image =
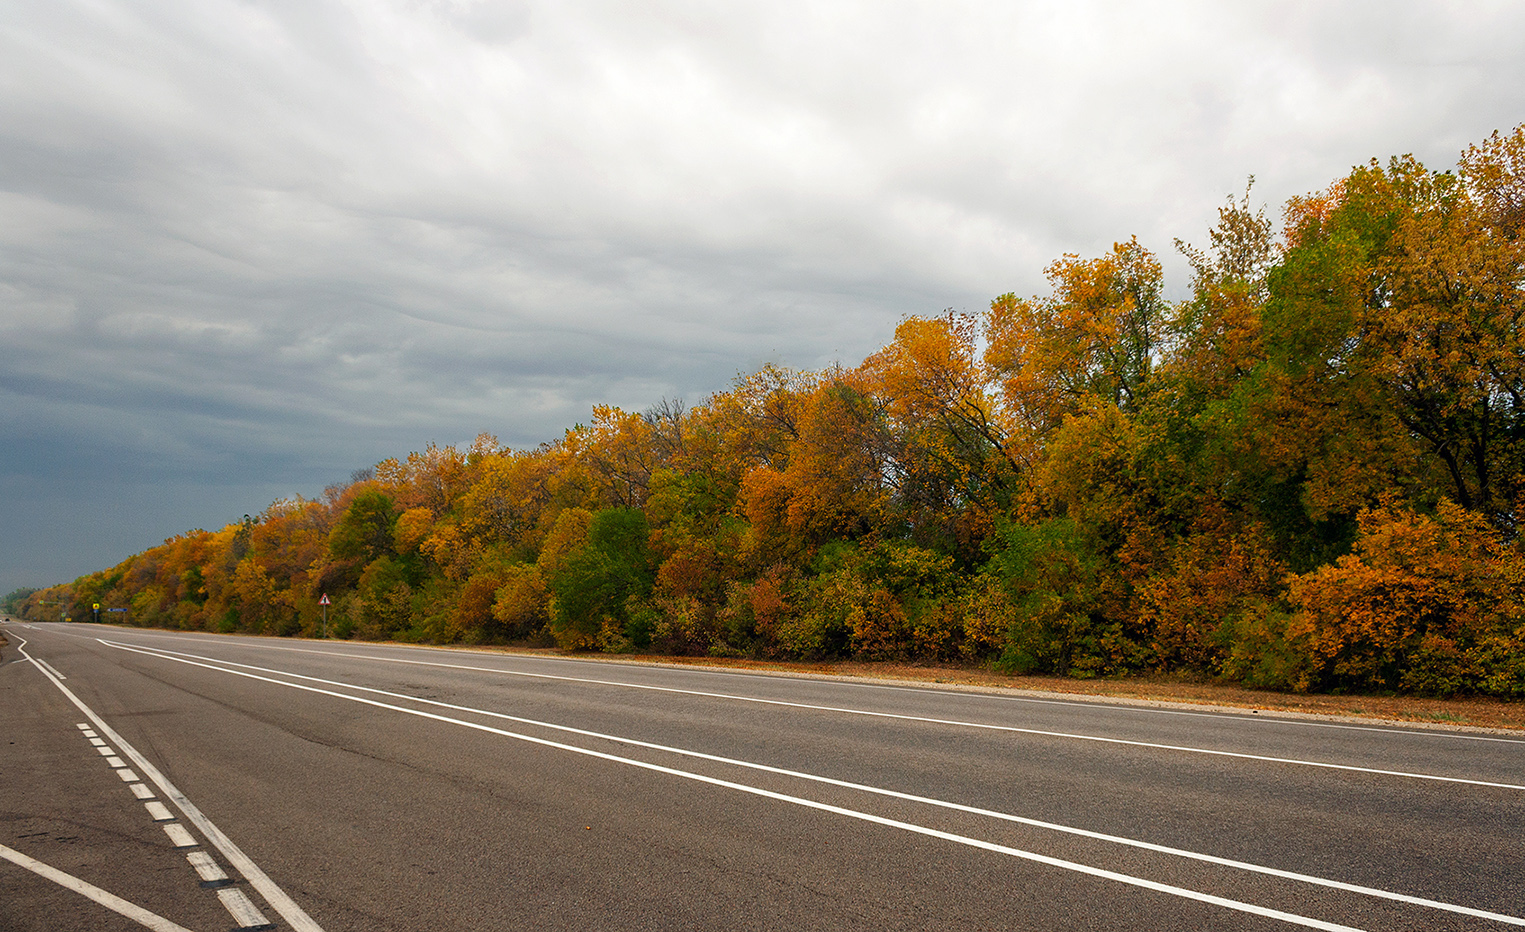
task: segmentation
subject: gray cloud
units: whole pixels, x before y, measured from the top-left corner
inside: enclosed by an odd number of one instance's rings
[[[819,3],[742,4],[363,0],[313,2],[0,0],[0,335],[6,354],[0,374],[0,589],[72,578],[194,525],[217,526],[284,494],[310,494],[381,457],[492,431],[517,446],[552,438],[600,401],[641,409],[667,396],[697,400],[766,360],[807,367],[858,359],[885,342],[903,314],[980,309],[995,293],[1042,291],[1044,266],[1065,251],[1093,255],[1134,233],[1162,255],[1175,294],[1186,285],[1171,239],[1202,239],[1219,205],[1253,174],[1268,205],[1325,185],[1365,158],[1409,151],[1442,168],[1468,143],[1525,119],[1525,9],[1514,3]],[[75,533],[109,514],[110,535]]]

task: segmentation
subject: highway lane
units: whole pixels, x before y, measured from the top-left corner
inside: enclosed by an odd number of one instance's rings
[[[66,687],[158,768],[323,929],[521,928],[1004,929],[1520,928],[1525,881],[1525,741],[1508,737],[1279,719],[1268,715],[1192,713],[984,693],[469,652],[149,632],[80,625],[8,626],[0,683],[7,729],[48,747],[49,777],[32,767],[20,789],[8,744],[1,844],[46,861],[67,846],[30,834],[79,813],[106,812],[121,789],[99,778],[100,764],[62,740],[82,722],[58,688]],[[75,858],[78,874],[191,928],[224,928],[203,915],[221,905],[165,862],[140,870],[128,846],[151,846],[151,832],[122,840],[103,831],[90,848],[120,851],[103,865]],[[0,928],[60,900],[37,875],[0,862]],[[280,929],[291,924],[251,887],[248,898]],[[16,653],[20,642],[62,681]],[[41,809],[38,780],[55,783]]]

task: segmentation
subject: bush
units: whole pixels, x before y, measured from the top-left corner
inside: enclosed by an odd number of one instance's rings
[[[1308,684],[1315,688],[1386,689],[1442,695],[1474,691],[1508,691],[1514,665],[1509,646],[1523,617],[1520,584],[1525,572],[1519,552],[1507,546],[1482,516],[1443,500],[1431,516],[1389,503],[1361,512],[1355,552],[1292,580],[1290,594],[1297,611],[1287,635],[1307,652],[1311,670]]]

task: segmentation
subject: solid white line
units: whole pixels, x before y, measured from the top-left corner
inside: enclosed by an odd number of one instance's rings
[[[829,706],[668,687],[503,670],[456,664],[449,664],[393,658],[362,658],[384,662],[418,665],[530,678],[545,679],[659,692],[783,707],[911,722],[1102,743],[1316,768],[1511,790],[1525,791],[1525,784],[1512,784],[1413,772],[1398,771],[1301,759],[1297,759],[1064,732]],[[119,648],[176,654],[180,652],[154,647],[136,647],[96,638],[100,643]],[[230,661],[215,660],[237,666],[248,666]],[[280,648],[285,650],[302,651],[298,648]]]
[[[0,844],[0,857],[31,871],[66,888],[83,895],[99,904],[156,932],[191,932],[188,929],[112,894],[85,881],[63,872],[8,847]]]
[[[170,840],[173,848],[180,849],[198,847],[199,843],[180,823],[169,823],[162,826]]]
[[[665,766],[584,748],[471,722],[296,683],[292,683],[170,656],[165,656],[139,648],[102,642],[114,647],[220,672],[464,727],[535,744],[668,775],[926,836],[1179,897],[1328,932],[1351,932],[1349,927],[1098,868],[872,814]]]
[[[798,678],[857,689],[926,693],[931,692],[946,696],[974,697],[1005,702],[1051,705],[1088,710],[1094,709],[1143,714],[1201,717],[1258,725],[1277,725],[1371,732],[1380,734],[1518,744],[1525,744],[1525,739],[1438,729],[1423,729],[1319,721],[1281,717],[1281,713],[1270,711],[1262,718],[1257,711],[1226,706],[1220,712],[1162,708],[1085,699],[1044,698],[989,692],[938,689],[936,684],[917,686],[864,682],[845,676],[819,677],[803,673]],[[454,665],[326,650],[290,647],[261,643],[261,639],[235,638],[229,642],[253,649],[299,652],[354,659],[446,666]],[[771,673],[707,669],[649,663],[630,663],[643,669],[745,679],[780,680],[780,675]],[[507,659],[529,662],[586,666],[609,666],[609,662],[603,661],[521,654],[496,654]],[[208,638],[140,631],[130,632],[141,636],[206,643]],[[424,648],[397,645],[373,644],[379,650],[426,652]],[[539,674],[489,668],[460,667],[510,675],[535,676]],[[430,653],[487,653],[480,651],[463,651],[447,648],[431,648]],[[639,688],[637,684],[613,682],[609,684]],[[578,680],[572,677],[552,677]]]
[[[298,674],[156,648],[141,648],[101,641],[109,646],[299,689],[311,688],[195,662],[201,660],[334,686],[588,737],[835,786],[1127,846],[1149,851],[1358,894],[1525,927],[1524,918],[1279,869],[1033,819],[927,797],[725,757],[489,711]],[[325,690],[311,690],[327,695],[337,695]],[[343,696],[363,703],[369,700]],[[385,709],[398,707],[376,703]],[[398,709],[416,715],[412,710]]]
[[[990,692],[938,689],[937,684],[915,686],[862,682],[850,677],[801,674],[797,678],[851,688],[938,694],[946,696],[973,697],[1007,702],[1052,705],[1089,710],[1095,709],[1129,713],[1202,717],[1255,725],[1277,725],[1371,732],[1379,734],[1517,744],[1525,744],[1525,739],[1438,729],[1418,729],[1384,725],[1363,725],[1282,717],[1276,710],[1261,716],[1255,711],[1226,705],[1221,712],[1174,709],[1079,699],[1052,699]],[[253,649],[295,652],[351,659],[444,666],[454,665],[342,652],[337,649],[298,648],[266,644],[259,638],[224,636],[215,641]],[[630,663],[625,665],[646,669],[721,677],[779,680],[781,675],[771,673],[705,669],[649,663]],[[455,650],[451,648],[431,648],[427,652],[486,654],[516,661],[585,666],[609,666],[609,662],[537,655]],[[125,635],[192,642],[205,645],[209,638],[133,629],[118,629]],[[379,643],[368,645],[378,650],[425,652],[424,648]],[[540,676],[519,671],[458,666],[462,669],[522,676]],[[52,631],[60,635],[88,640],[88,636]],[[613,682],[608,685],[642,688],[636,684]],[[551,677],[578,680],[572,677]]]
[[[144,805],[154,822],[165,822],[172,821],[175,817],[170,811],[162,802],[154,801],[148,801]]]
[[[132,783],[129,788],[138,799],[142,800],[153,799],[155,794],[143,783]]]
[[[282,890],[229,838],[209,819],[145,757],[129,744],[97,714],[58,680],[49,676],[53,683],[99,730],[118,746],[181,811],[217,848],[296,932],[323,932],[322,928]],[[116,770],[124,782],[137,782],[139,777],[130,770]],[[172,824],[164,826],[168,833],[172,827],[185,832],[182,827]],[[19,651],[30,660],[23,641]]]

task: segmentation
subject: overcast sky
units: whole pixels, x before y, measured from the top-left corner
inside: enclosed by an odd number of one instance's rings
[[[768,360],[803,369],[858,361],[887,341],[903,315],[982,310],[996,294],[1043,292],[1043,267],[1065,252],[1093,256],[1133,234],[1164,259],[1173,296],[1188,285],[1172,239],[1203,242],[1221,204],[1255,175],[1254,197],[1277,216],[1286,197],[1322,188],[1365,159],[1412,151],[1433,168],[1450,168],[1465,145],[1525,121],[1525,3],[922,2],[499,2],[495,0],[0,0],[0,590],[69,581],[196,526],[214,529],[287,495],[311,496],[382,458],[491,432],[513,447],[551,440],[602,402],[641,411],[667,397],[696,402]]]

